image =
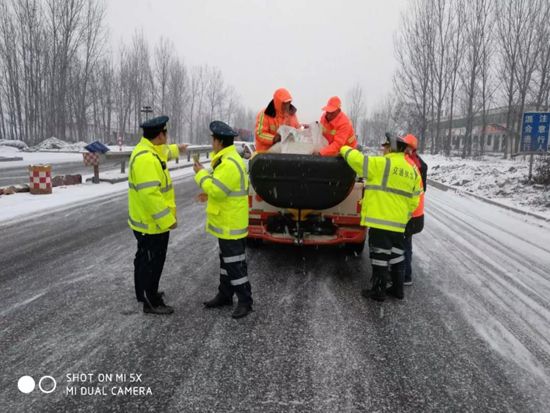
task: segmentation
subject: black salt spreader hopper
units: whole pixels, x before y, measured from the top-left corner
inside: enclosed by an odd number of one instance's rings
[[[363,191],[363,183],[358,181],[354,172],[341,157],[325,157],[310,155],[267,153],[258,153],[249,162],[250,189],[249,196],[249,240],[256,243],[267,241],[275,243],[306,245],[345,245],[353,251],[362,252],[366,237],[366,227],[360,226],[360,214]]]

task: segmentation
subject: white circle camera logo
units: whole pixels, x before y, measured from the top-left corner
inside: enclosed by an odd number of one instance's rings
[[[56,388],[57,383],[55,379],[51,376],[46,375],[46,376],[41,377],[38,383],[38,387],[42,393],[48,394],[53,392]],[[23,393],[28,394],[34,391],[36,384],[34,379],[30,376],[22,376],[18,381],[18,389]]]

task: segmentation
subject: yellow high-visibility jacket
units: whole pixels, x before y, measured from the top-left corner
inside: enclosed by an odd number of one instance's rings
[[[206,211],[206,231],[218,238],[225,239],[239,239],[248,236],[248,219],[249,215],[248,194],[248,178],[245,172],[245,164],[237,152],[235,146],[231,145],[212,155],[211,165],[213,169],[212,173],[203,168],[195,176],[196,183],[208,196]]]
[[[403,153],[389,153],[384,156],[365,156],[360,152],[348,146],[341,147],[340,153],[353,170],[360,176],[365,178],[365,189],[362,202],[361,219],[361,225],[390,231],[403,233],[412,213],[417,207],[419,203],[419,196],[422,192],[421,178],[416,169],[407,162]]]
[[[128,206],[129,214],[128,225],[134,230],[142,233],[155,234],[167,232],[172,225],[176,223],[176,212],[175,195],[170,175],[166,165],[167,160],[179,157],[179,150],[177,145],[154,145],[147,139],[142,137],[140,141],[131,154],[128,172]]]

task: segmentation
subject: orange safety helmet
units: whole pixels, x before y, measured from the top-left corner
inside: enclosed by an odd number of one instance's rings
[[[339,97],[337,96],[333,96],[328,100],[327,105],[322,108],[322,110],[323,110],[330,113],[330,112],[334,112],[339,109],[341,108],[341,101]]]
[[[417,150],[418,144],[418,140],[415,136],[411,134],[408,134],[401,139],[410,147],[414,150]]]
[[[292,101],[292,97],[290,93],[287,89],[283,88],[279,88],[274,92],[273,97],[274,101],[283,103],[290,102]]]

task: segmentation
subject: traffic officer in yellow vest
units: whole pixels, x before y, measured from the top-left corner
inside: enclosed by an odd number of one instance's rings
[[[363,296],[379,301],[384,301],[387,293],[399,299],[404,299],[403,285],[404,279],[404,231],[413,211],[417,208],[419,201],[419,196],[422,192],[421,178],[414,167],[407,162],[404,154],[407,144],[399,137],[393,136],[387,133],[386,138],[384,156],[365,156],[360,152],[348,146],[342,147],[340,153],[353,170],[365,180],[364,194],[362,202],[361,225],[369,227],[369,246],[372,269],[372,289],[366,289],[361,292]],[[391,268],[392,287],[386,290],[386,285]]]
[[[217,295],[211,300],[204,302],[205,308],[213,308],[233,305],[233,295],[237,294],[238,304],[232,315],[233,319],[247,316],[252,310],[252,301],[251,287],[248,277],[245,251],[246,239],[248,232],[248,180],[245,173],[246,167],[233,144],[234,138],[239,135],[230,126],[220,121],[212,121],[209,126],[212,136],[212,145],[213,151],[211,163],[212,172],[207,171],[199,162],[195,162],[194,167],[196,184],[204,191],[199,196],[199,200],[207,202],[206,211],[206,231],[217,238],[219,242],[220,274],[220,282]]]
[[[128,177],[128,202],[129,214],[128,223],[137,240],[137,250],[134,261],[134,271],[135,291],[138,302],[143,302],[143,312],[162,315],[173,313],[173,308],[165,304],[162,297],[163,293],[159,293],[158,288],[165,260],[169,238],[169,231],[177,226],[175,195],[170,175],[166,165],[167,160],[176,158],[186,151],[187,145],[167,145],[168,135],[166,125],[169,119],[167,116],[160,116],[144,122],[139,126],[143,129],[143,136],[133,151],[130,158]]]

